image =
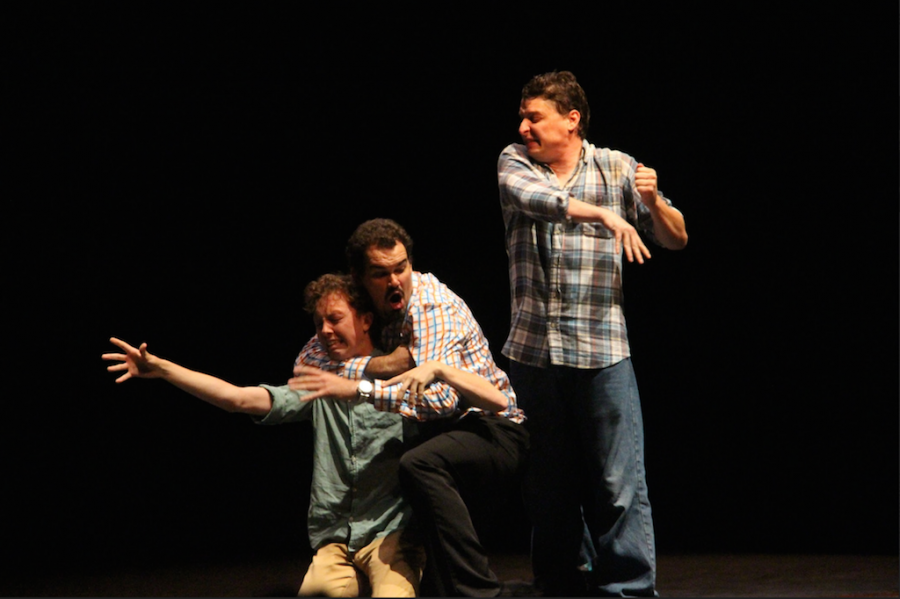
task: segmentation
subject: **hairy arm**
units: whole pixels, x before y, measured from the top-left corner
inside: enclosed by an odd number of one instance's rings
[[[386,355],[374,357],[368,360],[365,370],[365,375],[371,379],[385,379],[396,376],[413,368],[416,366],[408,347],[404,346],[399,346],[391,353]]]

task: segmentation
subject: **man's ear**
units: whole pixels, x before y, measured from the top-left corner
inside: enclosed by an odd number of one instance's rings
[[[568,128],[569,132],[577,131],[580,123],[581,115],[579,111],[572,109],[574,110],[570,110],[567,116],[568,124]]]
[[[362,315],[363,330],[367,333],[369,332],[372,326],[374,320],[374,316],[372,312],[367,312]]]

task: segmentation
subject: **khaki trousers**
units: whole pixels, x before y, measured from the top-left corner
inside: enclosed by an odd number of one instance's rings
[[[401,531],[396,531],[386,536],[377,539],[351,556],[346,544],[334,543],[323,546],[315,553],[297,596],[353,597],[362,596],[383,597],[417,597],[424,559],[424,549],[411,543]]]

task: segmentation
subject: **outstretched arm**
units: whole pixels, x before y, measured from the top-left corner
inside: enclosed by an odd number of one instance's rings
[[[260,416],[268,414],[272,407],[272,400],[268,391],[261,387],[240,387],[215,377],[188,369],[168,360],[162,359],[148,352],[146,342],[137,349],[116,337],[109,340],[125,353],[107,353],[102,355],[102,359],[119,362],[106,368],[111,372],[124,372],[115,382],[122,383],[131,378],[160,378],[212,405],[230,412],[240,412]]]

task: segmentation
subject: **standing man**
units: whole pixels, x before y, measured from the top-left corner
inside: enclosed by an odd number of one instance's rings
[[[107,370],[124,373],[115,381],[120,383],[132,378],[160,378],[223,410],[250,414],[259,425],[312,420],[314,435],[313,473],[308,518],[310,544],[316,552],[299,591],[300,596],[350,597],[370,594],[375,597],[416,597],[423,562],[422,548],[410,542],[405,530],[410,520],[410,508],[402,498],[398,477],[399,460],[403,450],[402,417],[374,410],[370,404],[357,398],[357,383],[344,380],[342,386],[332,389],[333,395],[312,401],[305,392],[266,385],[239,387],[218,378],[188,369],[148,353],[146,343],[137,348],[115,338],[110,340],[124,352],[103,354],[103,359],[117,362]],[[324,275],[305,288],[305,308],[314,318],[317,341],[327,350],[326,359],[333,362],[373,353],[370,333],[373,317],[367,297],[346,276]]]
[[[353,380],[375,379],[372,385],[362,382],[361,391],[379,411],[398,413],[420,425],[420,442],[401,458],[400,479],[404,494],[411,502],[418,527],[422,530],[427,559],[422,582],[423,596],[492,596],[513,591],[495,578],[470,516],[470,507],[489,507],[503,486],[515,482],[529,443],[523,416],[506,373],[497,367],[482,331],[465,302],[432,275],[412,270],[412,239],[398,223],[387,219],[374,219],[359,226],[347,243],[347,257],[353,277],[370,295],[382,328],[381,339],[386,356],[353,358],[342,363],[340,377]],[[298,357],[292,387],[314,392],[308,397],[325,396],[342,378],[316,367],[323,361],[322,350],[309,343]]]
[[[642,264],[650,255],[637,230],[666,249],[682,249],[688,241],[683,216],[658,190],[656,173],[622,152],[596,147],[585,139],[591,114],[584,91],[570,72],[553,72],[535,77],[523,87],[519,114],[521,143],[505,147],[498,160],[499,195],[505,225],[511,289],[511,328],[502,353],[511,359],[510,376],[528,420],[532,443],[525,491],[532,521],[532,558],[535,580],[549,596],[588,594],[655,596],[655,542],[644,467],[642,416],[623,313],[622,256]],[[595,552],[587,590],[579,567],[585,525]]]

